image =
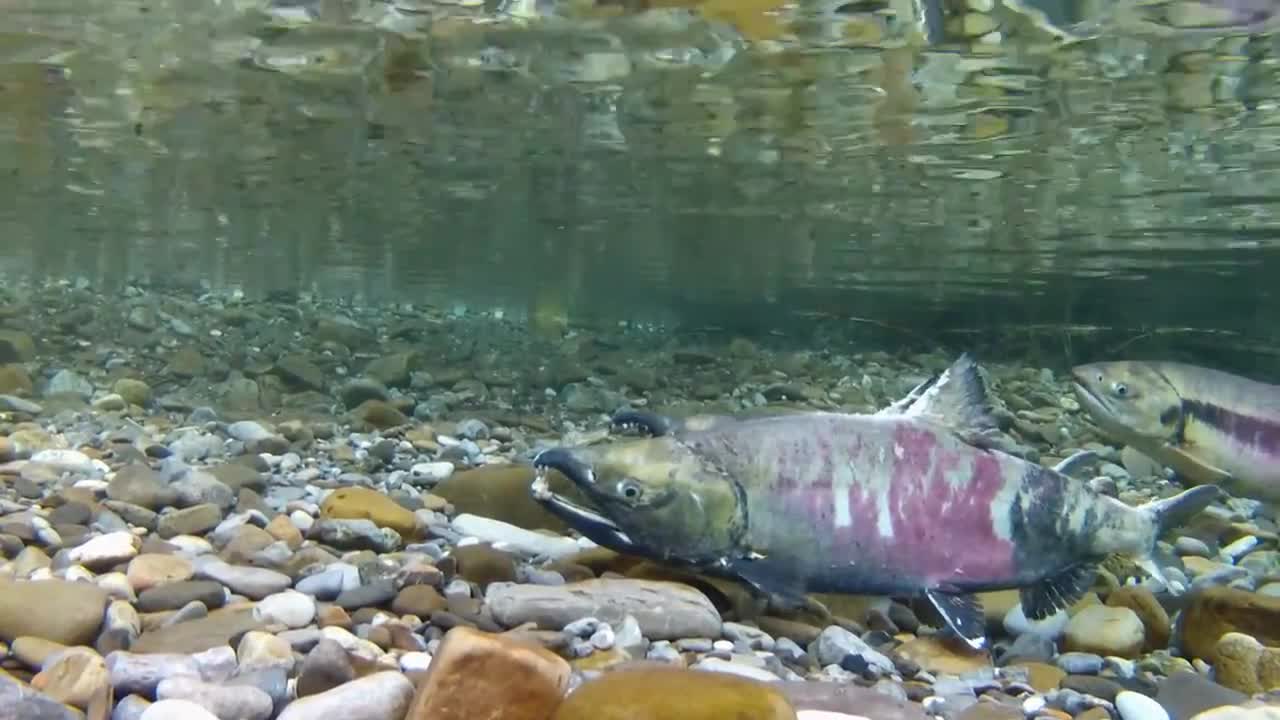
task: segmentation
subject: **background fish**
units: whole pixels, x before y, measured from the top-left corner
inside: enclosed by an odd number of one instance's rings
[[[1174,470],[1189,483],[1218,483],[1231,492],[1273,502],[1280,501],[1280,386],[1258,382],[1216,370],[1173,362],[1122,361],[1087,364],[1073,368],[1075,394],[1101,430],[1117,441],[1128,444]]]
[[[864,415],[815,412],[711,423],[708,427],[581,448],[552,448],[535,456],[535,467],[557,469],[580,487],[599,512],[578,506],[535,481],[533,496],[587,537],[615,550],[743,580],[762,592],[801,602],[805,593],[817,592],[928,597],[951,628],[976,648],[985,644],[985,621],[975,592],[1020,587],[1025,615],[1037,620],[1071,604],[1089,588],[1097,563],[1113,553],[1128,557],[1158,575],[1151,557],[1157,536],[1217,498],[1217,488],[1205,486],[1136,508],[1090,490],[1086,484],[1057,471],[984,447],[992,428],[983,381],[971,359],[962,357],[905,408]]]

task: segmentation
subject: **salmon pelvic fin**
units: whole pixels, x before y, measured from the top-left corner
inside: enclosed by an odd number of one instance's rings
[[[969,353],[964,352],[926,389],[920,392],[920,385],[911,393],[917,397],[902,411],[903,415],[917,417],[943,425],[970,444],[985,448],[993,447],[993,434],[999,430],[993,414],[988,388],[977,363]]]

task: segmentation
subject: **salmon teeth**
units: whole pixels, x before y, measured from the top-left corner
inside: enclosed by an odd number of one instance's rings
[[[536,473],[530,489],[534,497],[537,499],[543,500],[551,498],[553,494],[549,486],[545,469],[540,468]]]

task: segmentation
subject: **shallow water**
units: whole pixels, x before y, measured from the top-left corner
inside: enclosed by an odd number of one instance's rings
[[[1043,342],[1106,349],[1158,328],[1176,349],[1271,344],[1277,307],[1267,279],[1277,270],[1274,37],[1211,3],[974,3],[990,12],[946,8],[942,21],[908,1],[853,3],[707,2],[691,9],[676,3],[548,3],[320,2],[296,4],[4,0],[7,31],[0,38],[0,169],[14,180],[0,199],[0,265],[10,278],[88,278],[95,286],[118,287],[127,281],[242,289],[251,295],[299,291],[358,300],[428,303],[587,323],[618,321],[812,334],[809,324],[878,321],[958,343],[1043,331]],[[1207,22],[1243,25],[1196,31]]]
[[[1033,624],[1012,588],[980,595],[990,651],[965,650],[922,596],[822,595],[823,607],[792,608],[704,567],[694,575],[657,560],[664,548],[601,549],[591,538],[626,537],[616,508],[574,523],[547,510],[530,462],[542,449],[611,443],[618,409],[644,409],[667,417],[880,411],[969,351],[985,376],[949,375],[967,408],[987,385],[998,479],[944,426],[974,417],[890,418],[913,437],[905,471],[885,480],[888,447],[848,460],[819,415],[815,443],[753,440],[732,430],[665,475],[679,493],[688,467],[708,468],[717,487],[728,457],[788,447],[769,472],[738,468],[732,502],[751,496],[756,527],[793,529],[810,550],[866,521],[908,572],[915,557],[1016,555],[1019,573],[1040,567],[1011,548],[1116,542],[1114,527],[1066,534],[1064,494],[1138,524],[1130,508],[1175,495],[1190,481],[1100,428],[1067,370],[1080,362],[1145,357],[1184,360],[1279,383],[1276,61],[1277,6],[1269,0],[799,0],[0,0],[0,239],[0,705],[23,717],[423,720],[449,713],[559,720],[597,717],[603,704],[640,718],[800,717],[839,720],[1275,720],[1247,704],[1280,686],[1280,517],[1262,500],[1240,491],[1163,530],[1148,558],[1107,557],[1089,589]],[[1148,402],[1159,428],[1180,408],[1179,442],[1192,453],[1226,445],[1231,463],[1266,449],[1265,392],[1216,380],[1173,405]],[[619,489],[655,475],[622,455],[577,479],[625,471]],[[714,672],[599,673],[637,660]],[[1111,381],[1097,390],[1140,399],[1154,388]],[[1033,465],[1052,466],[1083,451],[1069,481]],[[885,509],[849,501],[884,486]],[[1214,428],[1255,433],[1232,446]],[[754,562],[772,549],[733,546]]]

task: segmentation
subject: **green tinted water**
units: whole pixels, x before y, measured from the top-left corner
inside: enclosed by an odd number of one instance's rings
[[[0,267],[11,278],[83,278],[105,287],[136,281],[222,288],[463,306],[552,322],[640,322],[810,334],[816,325],[893,327],[962,344],[1030,338],[1057,348],[1095,342],[1104,350],[1153,330],[1187,347],[1263,346],[1274,340],[1277,180],[1276,46],[1266,13],[1248,15],[1249,3],[941,2],[589,2],[371,2],[0,0],[0,172],[10,179],[0,199]]]

